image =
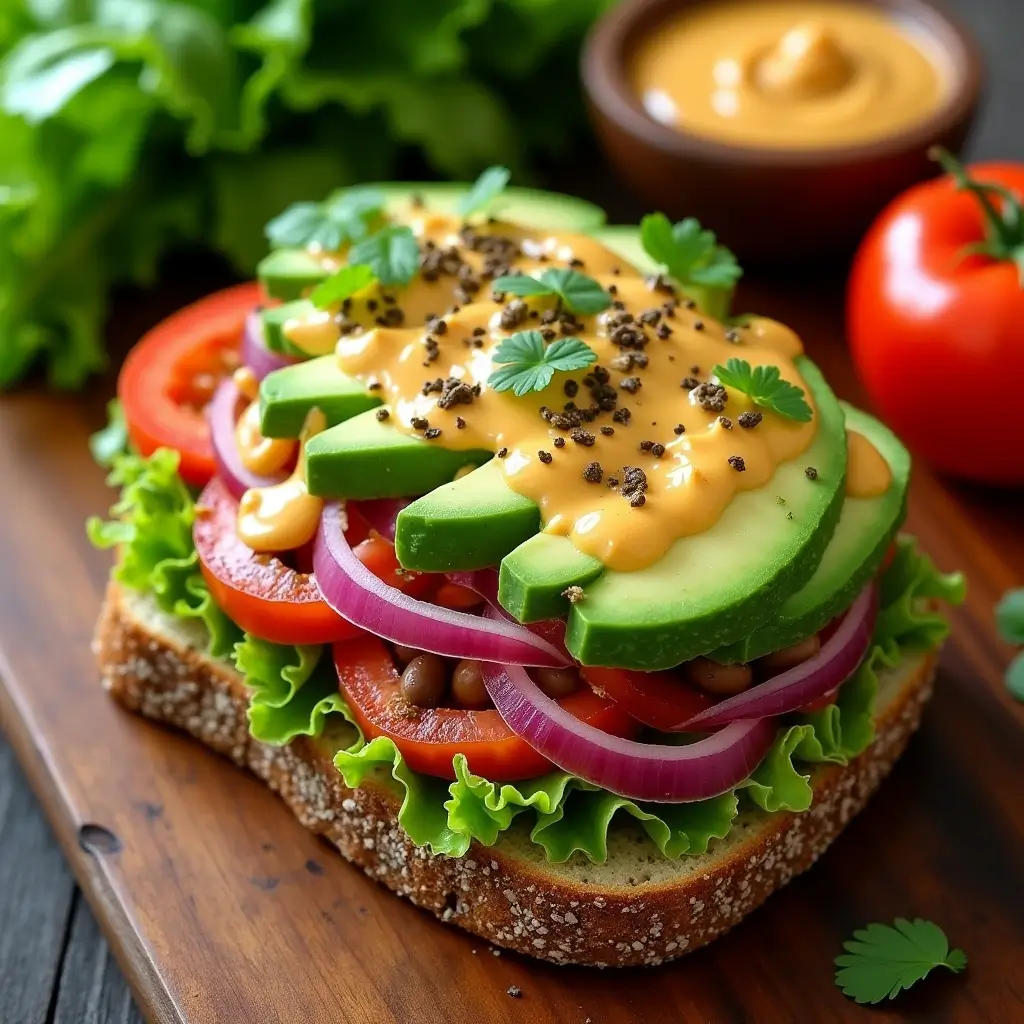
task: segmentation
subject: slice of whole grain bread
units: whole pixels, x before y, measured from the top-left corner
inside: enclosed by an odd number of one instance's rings
[[[346,858],[400,895],[494,944],[554,962],[614,966],[661,963],[703,945],[732,927],[796,874],[809,868],[863,805],[904,749],[932,689],[936,653],[908,658],[881,678],[875,742],[848,766],[825,765],[811,769],[815,800],[807,813],[743,811],[726,840],[714,841],[706,854],[667,860],[639,828],[616,821],[610,834],[608,861],[596,865],[579,853],[563,864],[548,864],[542,848],[531,842],[525,813],[491,848],[474,843],[463,858],[439,857],[413,845],[396,822],[399,801],[391,779],[382,772],[356,790],[347,788],[331,761],[350,727],[341,722],[318,740],[301,738],[280,749],[253,740],[248,732],[246,691],[241,676],[226,662],[208,657],[203,627],[161,612],[150,597],[111,584],[98,624],[95,645],[104,687],[126,708],[184,730],[261,778],[284,799],[302,824],[329,839]]]

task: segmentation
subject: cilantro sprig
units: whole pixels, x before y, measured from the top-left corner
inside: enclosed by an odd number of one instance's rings
[[[715,233],[702,227],[699,221],[691,217],[674,224],[661,212],[644,216],[641,222],[641,240],[644,249],[651,258],[665,267],[668,273],[683,285],[691,284],[712,288],[731,289],[743,274],[732,251],[718,243]]]
[[[593,315],[611,306],[612,299],[608,292],[595,280],[574,270],[565,268],[548,268],[535,277],[521,274],[501,276],[493,281],[493,291],[525,297],[530,296],[555,296],[567,311],[581,315]]]
[[[412,230],[407,226],[390,225],[355,243],[349,254],[349,265],[366,265],[383,286],[408,284],[419,268],[420,252],[419,245]]]
[[[503,340],[492,355],[492,362],[502,365],[489,375],[488,384],[493,390],[501,392],[511,390],[518,398],[534,391],[540,391],[549,385],[556,371],[570,371],[582,369],[596,362],[598,356],[585,342],[575,337],[560,339],[547,346],[540,331],[531,330],[518,332]]]
[[[753,367],[744,359],[730,358],[724,366],[716,365],[712,372],[722,384],[744,393],[756,404],[787,418],[800,422],[809,422],[812,417],[812,409],[805,399],[802,389],[781,378],[779,368],[771,365]]]
[[[835,981],[845,994],[861,1004],[874,1004],[894,997],[923,979],[934,969],[941,966],[957,974],[967,966],[967,955],[960,949],[950,950],[948,940],[940,928],[932,922],[921,919],[910,921],[898,917],[892,926],[874,923],[854,932],[854,939],[843,944],[847,953],[836,958],[837,971]]]
[[[996,607],[996,619],[999,632],[1003,639],[1008,643],[1024,647],[1024,588],[1018,588],[1007,592]],[[1011,662],[1007,670],[1006,679],[1007,688],[1016,699],[1024,701],[1024,652],[1020,652]]]
[[[362,264],[344,266],[317,286],[310,295],[310,299],[314,305],[321,309],[340,302],[358,293],[376,280],[373,270],[369,266]]]
[[[308,248],[316,247],[329,252],[337,251],[344,244],[365,238],[382,215],[386,201],[382,193],[373,188],[354,188],[333,194],[321,202],[296,202],[265,225],[265,235],[274,247]]]
[[[490,166],[482,172],[467,192],[460,199],[457,205],[457,212],[464,218],[474,213],[484,211],[491,203],[506,187],[511,177],[511,172],[503,166]]]

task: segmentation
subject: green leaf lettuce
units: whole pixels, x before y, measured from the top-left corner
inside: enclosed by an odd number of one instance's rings
[[[162,448],[148,458],[130,454],[117,456],[107,483],[121,489],[121,495],[110,511],[112,519],[105,521],[93,516],[86,525],[90,541],[99,548],[117,548],[119,555],[112,577],[124,586],[151,594],[163,612],[201,621],[210,635],[209,651],[217,657],[229,654],[240,632],[213,601],[199,568],[199,559],[191,535],[196,510],[192,496],[177,474],[178,453]]]
[[[399,822],[414,843],[453,857],[465,853],[473,840],[492,846],[520,815],[528,815],[531,836],[552,862],[563,862],[578,851],[597,863],[606,859],[612,822],[631,822],[644,831],[668,859],[705,852],[712,840],[726,837],[744,804],[768,811],[806,811],[812,802],[809,768],[820,763],[844,764],[865,750],[874,737],[873,712],[881,672],[898,664],[904,653],[930,649],[943,640],[949,627],[933,606],[936,601],[958,602],[963,597],[963,580],[958,574],[940,574],[909,538],[899,538],[894,559],[881,580],[881,604],[871,652],[832,705],[781,726],[773,746],[760,765],[734,792],[696,803],[672,805],[636,802],[605,792],[561,770],[518,783],[496,783],[470,772],[464,755],[455,756],[453,783],[411,771],[393,742],[384,736],[365,741],[340,693],[333,665],[320,646],[296,647],[270,643],[239,632],[213,604],[201,576],[191,534],[195,502],[176,474],[177,454],[162,450],[148,459],[126,454],[118,457],[109,481],[123,489],[110,521],[90,520],[89,535],[101,547],[119,546],[120,558],[113,575],[124,585],[153,594],[163,610],[202,620],[210,631],[212,652],[233,657],[250,693],[249,717],[251,734],[262,743],[284,744],[300,736],[325,739],[330,721],[348,721],[345,743],[335,751],[335,765],[349,787],[359,787],[367,778],[390,787],[400,801]]]

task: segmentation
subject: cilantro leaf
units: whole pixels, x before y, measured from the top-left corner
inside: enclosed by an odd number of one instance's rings
[[[466,217],[473,213],[484,210],[506,187],[511,177],[511,172],[503,166],[491,166],[482,172],[466,194],[460,198],[457,208],[458,212],[462,217]]]
[[[1015,657],[1008,667],[1006,675],[1006,685],[1011,695],[1018,700],[1024,702],[1024,651]]]
[[[323,202],[297,202],[269,222],[264,229],[270,243],[276,247],[319,248],[326,251],[337,251],[345,242],[354,242],[366,237],[372,224],[382,213],[385,203],[384,195],[373,188],[353,188],[333,195]]]
[[[108,422],[106,426],[92,434],[89,439],[89,448],[95,462],[102,467],[111,467],[118,456],[128,451],[128,437],[126,423],[121,402],[115,397],[107,403]]]
[[[349,256],[350,265],[367,265],[372,271],[374,276],[384,285],[403,285],[408,283],[419,268],[420,252],[419,245],[410,227],[392,225],[381,229],[370,236],[356,243],[351,250]]]
[[[330,277],[319,284],[310,295],[310,299],[315,306],[322,309],[350,297],[363,289],[376,279],[374,273],[369,266],[362,264],[344,266]]]
[[[493,291],[522,296],[556,296],[567,311],[580,315],[597,314],[611,305],[611,297],[597,281],[572,269],[562,268],[551,268],[543,271],[536,277],[520,274],[499,277],[493,283]]]
[[[859,1003],[878,1003],[887,998],[891,999],[924,978],[936,967],[943,966],[957,974],[967,966],[967,955],[960,949],[950,950],[947,938],[936,924],[920,919],[910,921],[900,918],[891,926],[874,923],[854,933],[854,940],[843,944],[848,953],[837,957],[834,962],[839,969],[834,979],[845,994]]]
[[[733,253],[727,248],[718,244],[715,233],[702,227],[695,218],[687,218],[673,225],[663,213],[646,215],[641,222],[641,240],[645,251],[658,263],[664,265],[670,275],[683,284],[692,284],[716,288],[732,288],[743,274]]]
[[[761,366],[753,367],[745,360],[731,357],[724,366],[716,365],[712,371],[721,384],[747,394],[755,404],[769,409],[784,417],[801,422],[809,422],[812,417],[812,411],[805,399],[803,390],[781,378],[779,368],[775,366]]]
[[[1019,588],[1007,592],[996,607],[996,619],[999,633],[1006,642],[1017,645],[1024,645],[1024,588]]]
[[[501,342],[492,356],[493,363],[504,364],[489,375],[488,385],[496,391],[502,392],[510,390],[519,398],[533,391],[541,391],[550,383],[555,372],[582,369],[596,362],[597,354],[580,339],[575,337],[560,339],[546,347],[542,334],[534,329],[516,333]]]

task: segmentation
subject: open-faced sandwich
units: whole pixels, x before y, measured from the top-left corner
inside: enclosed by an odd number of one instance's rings
[[[110,481],[123,490],[110,522],[90,524],[95,542],[116,548],[116,565],[97,632],[103,683],[123,705],[186,730],[263,778],[306,825],[395,892],[494,943],[559,963],[654,964],[711,941],[817,858],[890,769],[919,720],[946,627],[936,604],[959,598],[960,579],[941,575],[898,529],[905,513],[910,459],[898,440],[875,419],[838,401],[792,330],[767,318],[730,316],[736,261],[697,222],[646,217],[640,229],[604,227],[601,211],[572,198],[505,188],[506,173],[492,168],[472,187],[391,185],[346,190],[321,203],[298,203],[272,222],[260,283],[212,296],[156,327],[129,355],[118,384],[133,450],[117,458]]]

